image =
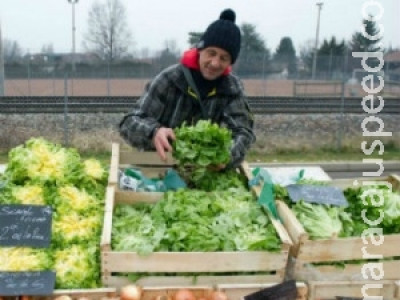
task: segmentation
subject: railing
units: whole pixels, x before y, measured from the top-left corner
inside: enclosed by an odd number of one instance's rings
[[[0,114],[46,113],[95,113],[99,112],[106,113],[124,113],[128,112],[136,106],[138,97],[53,97],[12,97],[0,97]],[[361,104],[362,97],[350,97],[342,99],[341,97],[248,97],[250,107],[255,114],[294,113],[351,113],[360,114],[365,113]],[[400,114],[400,98],[384,99],[384,106],[381,113],[396,114]]]

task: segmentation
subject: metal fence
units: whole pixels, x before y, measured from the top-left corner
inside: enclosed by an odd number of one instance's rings
[[[44,59],[40,56],[22,62],[6,63],[5,69],[4,96],[62,96],[66,94],[73,96],[139,96],[143,91],[146,85],[156,74],[169,65],[178,61],[163,61],[156,59],[122,61],[109,64],[105,63],[80,61],[76,63],[74,72],[71,64],[67,62]],[[317,61],[316,72],[312,75],[311,66],[312,57],[297,60],[293,63],[270,59],[248,56],[240,57],[234,66],[233,70],[243,81],[248,96],[302,96],[306,95],[315,96],[359,96],[364,94],[361,84],[363,77],[369,74],[361,68],[360,60],[349,57],[328,55],[324,56],[319,55]],[[384,64],[384,70],[374,76],[382,75],[385,81],[383,95],[396,97],[400,96],[400,63],[389,62]]]

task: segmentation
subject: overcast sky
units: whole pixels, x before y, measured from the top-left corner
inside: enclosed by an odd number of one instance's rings
[[[133,37],[134,43],[133,49],[139,54],[143,48],[147,48],[153,51],[163,49],[166,40],[174,40],[181,51],[187,49],[188,31],[204,31],[208,24],[217,19],[223,9],[229,7],[235,10],[237,16],[236,23],[241,24],[245,22],[255,25],[257,31],[265,41],[267,47],[274,51],[282,37],[287,36],[291,37],[298,53],[299,47],[311,40],[315,40],[318,10],[316,4],[318,0],[203,0],[199,1],[187,0],[121,0],[126,9],[128,25]],[[55,52],[70,52],[72,48],[72,5],[66,0],[0,0],[0,21],[3,38],[18,41],[23,50],[31,53],[40,52],[42,46],[52,44]],[[319,0],[324,2],[321,13],[319,41],[335,36],[339,39],[349,40],[354,32],[360,30],[363,6],[372,0]],[[378,22],[384,26],[384,46],[400,47],[400,0],[375,0],[381,3],[385,13]],[[82,42],[84,35],[87,31],[88,13],[95,0],[80,0],[76,5],[76,52],[83,51]],[[376,14],[378,9],[371,6],[368,12]],[[102,3],[106,0],[97,0]]]

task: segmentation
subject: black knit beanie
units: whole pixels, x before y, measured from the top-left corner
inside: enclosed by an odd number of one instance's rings
[[[240,30],[235,23],[236,16],[234,11],[230,9],[226,9],[221,12],[219,19],[210,24],[203,35],[199,43],[197,48],[202,49],[212,46],[218,47],[223,49],[227,51],[230,55],[232,60],[232,65],[236,60],[240,52],[241,40],[241,35]]]

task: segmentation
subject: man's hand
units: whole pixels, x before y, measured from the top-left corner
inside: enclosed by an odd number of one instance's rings
[[[160,127],[156,132],[153,137],[152,142],[155,147],[158,154],[163,161],[166,161],[167,157],[166,156],[166,152],[172,152],[172,147],[170,143],[171,139],[173,142],[176,138],[173,129],[170,128]]]
[[[213,171],[217,172],[215,171],[220,171],[225,169],[226,168],[226,164],[219,164],[217,165],[209,165],[208,168],[209,170]]]

